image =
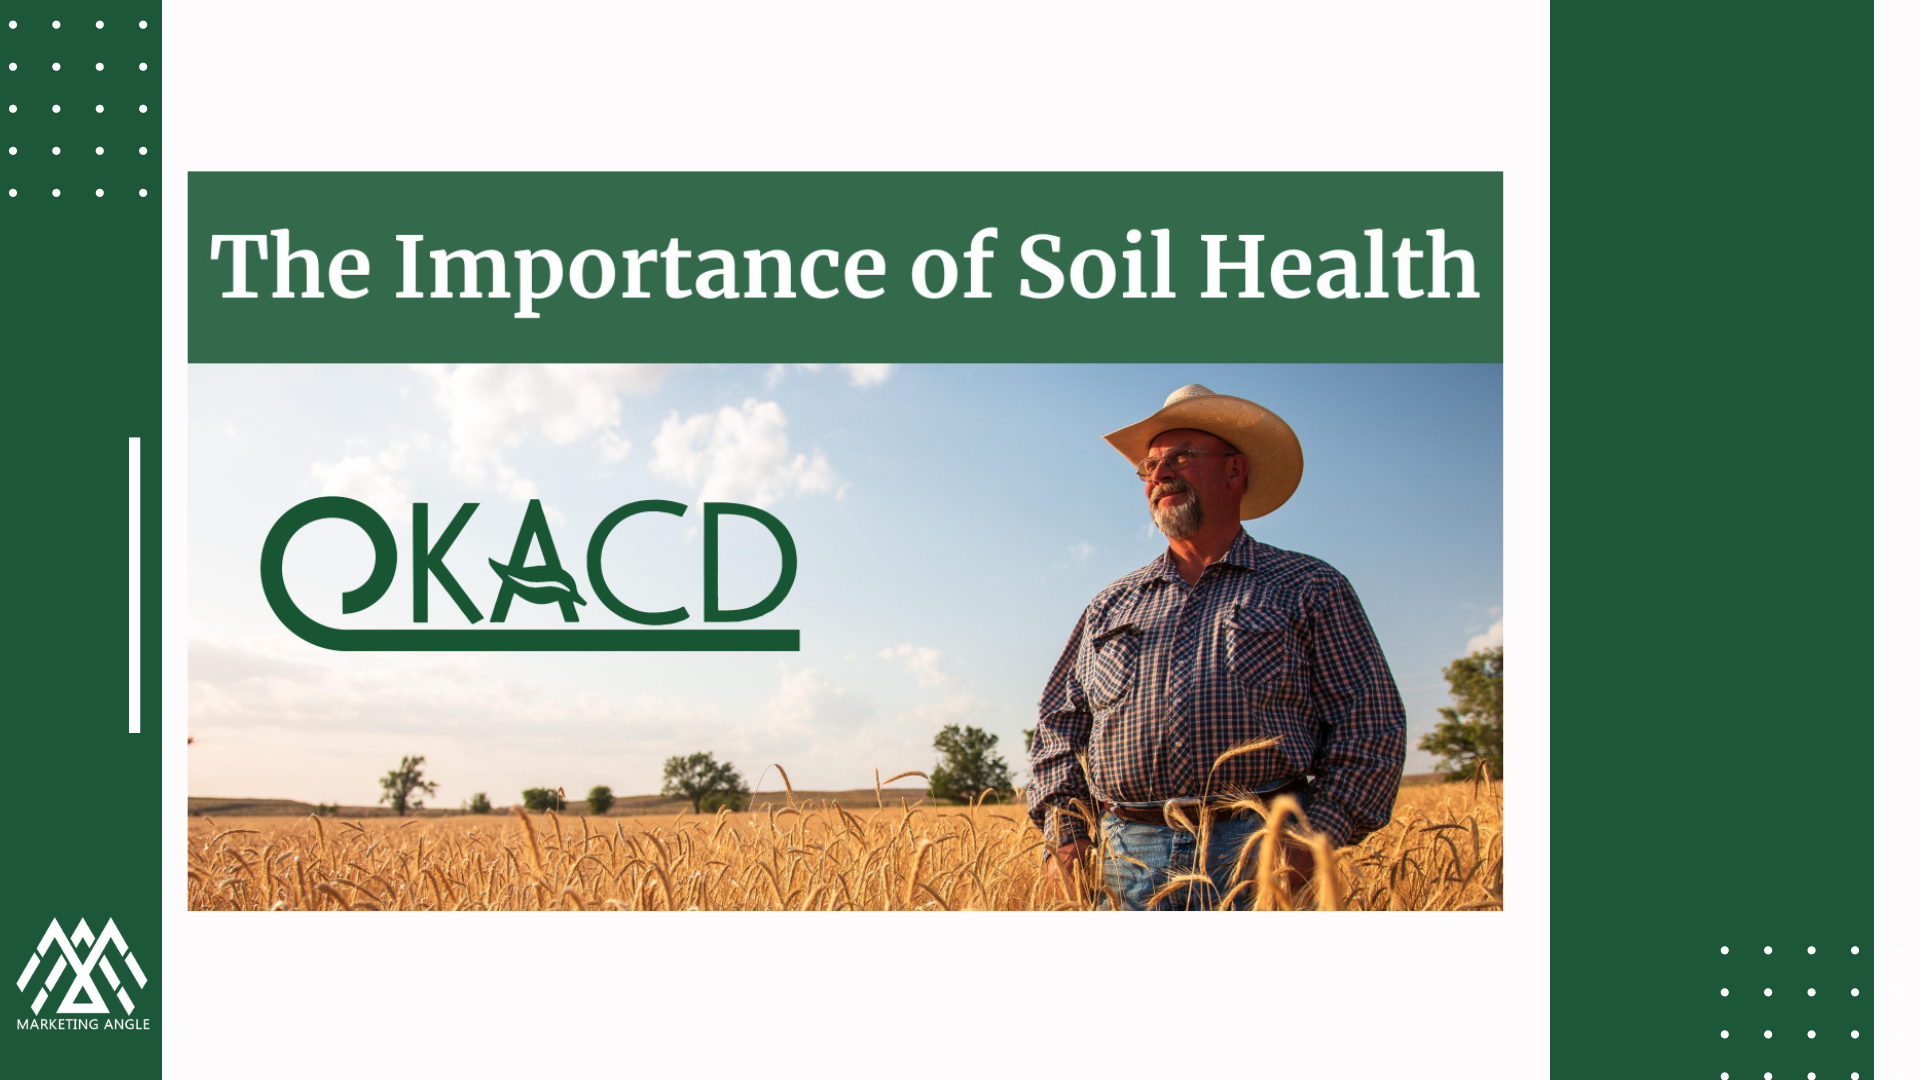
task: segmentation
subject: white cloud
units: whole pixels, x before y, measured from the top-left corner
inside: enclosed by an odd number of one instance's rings
[[[315,462],[310,466],[311,475],[320,488],[320,494],[349,497],[369,505],[390,521],[407,521],[410,513],[411,485],[399,472],[404,468],[409,449],[408,442],[398,441],[376,454],[350,456],[334,461]]]
[[[848,372],[852,385],[856,387],[867,387],[880,385],[889,379],[896,365],[889,363],[870,363],[868,364],[846,364],[842,365]]]
[[[880,385],[888,381],[898,365],[890,363],[851,364],[835,365],[847,371],[851,385],[858,388],[863,388]],[[817,363],[797,364],[772,364],[765,377],[765,384],[769,391],[779,386],[785,379],[791,369],[797,369],[809,372],[818,372],[825,366]]]
[[[1071,563],[1080,564],[1086,562],[1095,549],[1089,542],[1080,541],[1067,546],[1068,558]]]
[[[652,442],[653,457],[648,466],[653,473],[700,489],[699,501],[742,501],[763,506],[787,496],[833,490],[838,481],[823,454],[790,454],[786,417],[776,402],[748,399],[739,407],[728,406],[682,419],[677,411],[670,413]]]
[[[902,644],[883,649],[877,654],[879,658],[898,661],[906,672],[914,677],[921,687],[936,687],[950,685],[957,681],[957,677],[942,671],[940,651],[931,647]]]
[[[807,735],[816,736],[858,727],[870,720],[873,714],[872,702],[866,695],[855,693],[831,682],[825,674],[816,669],[805,669],[796,673],[782,667],[780,689],[766,704],[763,714],[767,729],[777,736]]]
[[[1503,619],[1499,619],[1484,633],[1476,635],[1469,640],[1466,647],[1468,653],[1503,645]]]
[[[621,394],[650,390],[659,384],[667,369],[661,365],[538,364],[534,365],[425,365],[418,369],[433,391],[433,401],[447,419],[448,464],[455,475],[467,483],[490,483],[516,500],[535,497],[538,486],[507,463],[505,454],[535,432],[557,446],[589,440],[608,464],[623,460],[632,447],[621,431]]]

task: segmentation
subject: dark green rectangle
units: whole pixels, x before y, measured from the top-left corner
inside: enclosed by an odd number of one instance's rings
[[[1502,176],[1486,173],[195,173],[190,177],[188,251],[192,362],[473,361],[1102,360],[1498,362],[1502,356]],[[433,250],[499,250],[517,291],[516,250],[552,249],[565,263],[588,248],[608,253],[618,281],[602,299],[579,299],[566,284],[521,319],[511,299],[401,299],[401,235],[419,235],[417,291],[434,291]],[[745,250],[785,250],[792,262],[795,298],[669,299],[657,263],[647,266],[647,299],[627,298],[623,250],[662,250],[674,238],[686,249],[730,251],[745,292]],[[1036,233],[1060,236],[1060,254],[1037,248],[1066,274],[1076,253],[1096,248],[1112,259],[1119,284],[1101,299],[1083,299],[1068,281],[1051,300],[1023,298],[1019,282],[1049,283],[1021,260],[1021,243]],[[800,283],[801,261],[818,248],[839,251],[842,270],[856,250],[875,249],[886,260],[879,298],[810,298]],[[1447,263],[1450,297],[1400,298],[1393,248],[1404,237],[1413,251],[1431,251],[1433,229],[1444,230],[1446,249],[1471,253],[1477,298],[1462,297],[1460,260]],[[1327,299],[1315,287],[1331,250],[1353,252],[1360,292],[1371,290],[1370,229],[1382,229],[1384,298]],[[1242,234],[1261,236],[1262,298],[1243,298],[1240,272],[1222,274],[1223,298],[1207,298],[1205,235],[1222,235],[1222,261],[1243,258]],[[327,297],[275,299],[277,229],[290,229],[291,250],[313,250]],[[911,264],[931,248],[951,253],[961,281],[945,299],[925,299],[912,286]],[[1126,249],[1140,248],[1143,292],[1157,291],[1154,229],[1168,229],[1172,299],[1128,298]],[[214,235],[267,236],[267,260],[249,245],[247,287],[257,298],[222,298],[233,286],[232,244],[214,260]],[[370,273],[342,284],[370,291],[356,300],[330,294],[331,257],[347,248],[365,253]],[[1273,258],[1291,248],[1309,256],[1313,271],[1288,280],[1311,295],[1287,300],[1272,291]],[[968,299],[969,264],[962,256],[978,229],[999,230],[982,265],[987,298]],[[1433,278],[1426,257],[1408,260],[1413,286],[1424,291]],[[292,292],[307,290],[305,263],[289,262]],[[716,265],[688,258],[682,285]],[[1084,284],[1097,292],[1100,260],[1089,255]],[[463,274],[453,262],[449,291],[461,292]],[[586,287],[598,288],[599,266],[589,261]]]

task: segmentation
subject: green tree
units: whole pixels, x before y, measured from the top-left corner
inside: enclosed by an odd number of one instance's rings
[[[591,812],[596,815],[603,815],[613,806],[614,797],[609,787],[605,785],[600,785],[592,788],[587,797],[587,804]]]
[[[750,799],[749,793],[743,790],[709,792],[701,801],[701,811],[707,813],[716,813],[723,808],[740,813],[747,809]]]
[[[1472,779],[1483,762],[1491,779],[1503,778],[1503,727],[1502,708],[1503,646],[1495,646],[1454,661],[1443,673],[1448,682],[1455,705],[1438,709],[1444,720],[1419,740],[1418,748],[1443,759],[1443,771],[1449,780]]]
[[[469,814],[490,814],[492,809],[490,801],[486,793],[481,792],[473,795],[469,800],[465,808]]]
[[[424,804],[422,798],[414,793],[430,797],[437,791],[437,783],[425,780],[420,768],[425,762],[424,756],[403,756],[401,766],[398,770],[389,771],[381,781],[383,792],[382,801],[392,806],[397,814],[404,816],[409,809],[422,809]]]
[[[662,795],[669,797],[685,798],[691,802],[696,813],[702,812],[709,794],[745,794],[746,787],[732,764],[718,762],[710,752],[699,752],[690,755],[668,758],[664,768]]]
[[[564,811],[566,807],[563,791],[551,788],[532,788],[523,790],[522,794],[523,800],[522,804],[528,811],[541,812],[548,810]]]
[[[975,727],[948,724],[934,738],[934,747],[943,757],[930,776],[929,794],[935,799],[974,800],[990,789],[1004,796],[1012,794],[1013,785],[1007,764],[995,749],[1000,737]]]

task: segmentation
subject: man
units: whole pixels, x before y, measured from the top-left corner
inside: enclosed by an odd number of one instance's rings
[[[1093,847],[1086,807],[1099,814],[1108,854],[1099,876],[1113,902],[1127,909],[1247,906],[1255,890],[1242,884],[1259,860],[1241,857],[1244,845],[1264,824],[1260,814],[1228,805],[1239,797],[1290,794],[1302,805],[1309,826],[1337,847],[1356,842],[1388,821],[1405,758],[1405,709],[1359,601],[1345,577],[1320,560],[1256,542],[1239,523],[1271,513],[1293,495],[1303,470],[1299,441],[1286,421],[1256,403],[1194,385],[1179,388],[1150,418],[1105,436],[1142,478],[1152,518],[1170,542],[1165,554],[1100,591],[1082,614],[1044,690],[1031,756],[1028,814],[1050,836],[1049,874],[1083,859]],[[1287,859],[1291,885],[1304,884],[1304,848],[1293,845]],[[1205,874],[1211,886],[1174,882],[1182,874]]]

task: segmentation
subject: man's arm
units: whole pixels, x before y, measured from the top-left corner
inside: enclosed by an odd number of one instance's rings
[[[1406,734],[1404,706],[1357,595],[1344,577],[1330,570],[1309,606],[1314,673],[1312,687],[1313,716],[1321,731],[1320,749],[1310,769],[1315,778],[1302,797],[1309,823],[1338,846],[1354,843],[1389,821],[1405,763]]]
[[[1083,612],[1051,674],[1039,702],[1038,721],[1030,757],[1032,778],[1027,787],[1028,812],[1032,822],[1061,847],[1088,837],[1088,825],[1067,809],[1076,798],[1090,804],[1091,798],[1078,758],[1086,746],[1092,718],[1084,692],[1074,675],[1086,619]]]

